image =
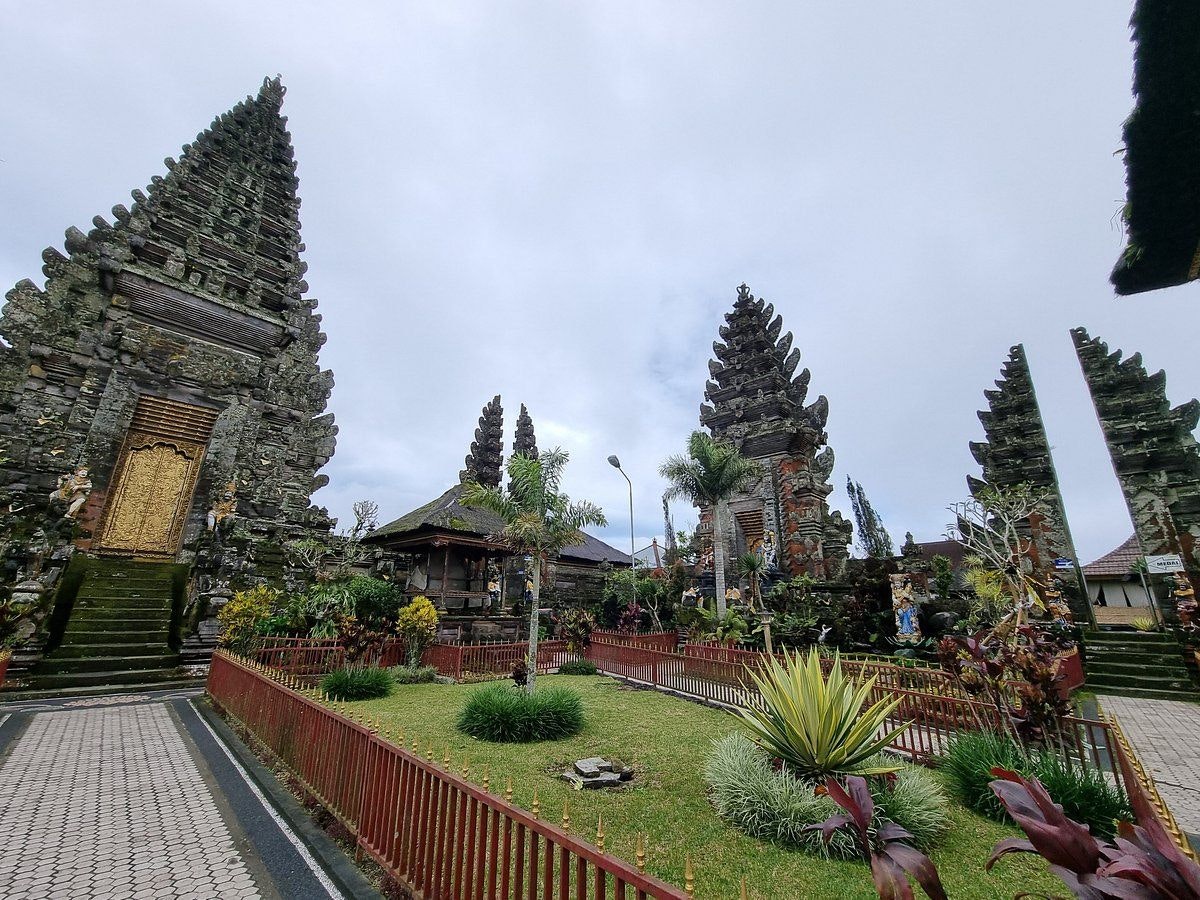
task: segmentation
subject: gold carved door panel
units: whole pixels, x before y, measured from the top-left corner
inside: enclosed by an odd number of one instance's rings
[[[98,548],[102,552],[154,556],[169,556],[177,552],[203,454],[204,445],[158,437],[150,434],[131,433],[126,440],[116,471]]]

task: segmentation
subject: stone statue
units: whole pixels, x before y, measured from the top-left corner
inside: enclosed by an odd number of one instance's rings
[[[215,531],[225,520],[235,518],[237,506],[236,491],[236,482],[231,481],[226,487],[220,500],[214,501],[207,513],[207,527],[209,531]]]
[[[487,591],[489,599],[489,605],[493,611],[499,611],[501,604],[501,573],[499,568],[493,560],[488,560],[486,569],[487,585]]]
[[[1189,579],[1185,573],[1179,572],[1174,575],[1174,584],[1171,595],[1175,601],[1176,609],[1182,628],[1189,631],[1197,630],[1197,617],[1198,607],[1194,590]]]
[[[715,562],[714,550],[710,547],[704,550],[700,557],[699,567],[702,572],[710,572],[714,570]]]
[[[78,513],[86,502],[93,486],[89,476],[89,468],[80,466],[71,473],[59,477],[57,489],[50,494],[51,501],[64,501],[69,505],[62,518],[76,519]]]
[[[698,606],[700,594],[698,588],[694,585],[689,587],[681,594],[681,604],[684,609],[693,609]]]
[[[897,630],[896,640],[901,643],[916,643],[922,639],[911,580],[906,574],[889,575],[891,583],[892,603]]]
[[[1047,587],[1044,592],[1045,596],[1045,606],[1054,624],[1070,626],[1073,621],[1069,606],[1064,600],[1059,580],[1055,579],[1051,586]]]
[[[778,558],[778,542],[774,531],[768,530],[765,534],[757,549],[757,552],[763,562],[765,572],[775,572],[778,568],[777,560]]]
[[[727,587],[725,598],[729,607],[741,603],[742,597],[740,589],[735,586]]]

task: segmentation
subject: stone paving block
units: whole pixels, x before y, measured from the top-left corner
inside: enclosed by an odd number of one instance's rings
[[[261,896],[203,779],[165,706],[157,703],[36,713],[0,770],[0,847],[6,848],[0,863],[0,880],[6,900],[26,897],[41,900],[145,900],[190,895],[206,899],[235,895],[253,899]]]
[[[1175,701],[1131,698],[1103,695],[1098,698],[1101,708],[1118,719],[1135,751],[1156,783],[1163,798],[1182,830],[1192,835],[1200,835],[1200,705]]]

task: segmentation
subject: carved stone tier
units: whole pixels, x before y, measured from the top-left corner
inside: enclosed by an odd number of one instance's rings
[[[1142,552],[1149,555],[1181,553],[1194,583],[1200,578],[1200,453],[1194,433],[1200,418],[1200,402],[1195,399],[1172,409],[1166,396],[1164,371],[1148,375],[1139,352],[1122,361],[1121,350],[1110,353],[1104,341],[1090,337],[1084,328],[1074,328],[1072,334],[1078,356],[1134,526]]]
[[[1026,537],[1032,541],[1032,559],[1039,581],[1050,586],[1055,572],[1054,559],[1066,558],[1078,563],[1046,432],[1023,345],[1017,344],[1011,348],[995,390],[984,391],[990,409],[977,413],[988,438],[982,442],[971,442],[970,451],[983,470],[983,479],[967,476],[968,488],[974,497],[988,486],[1003,490],[1025,483],[1050,495],[1026,525]],[[1088,618],[1088,606],[1081,589],[1072,611],[1081,622]]]
[[[459,476],[462,483],[473,481],[488,487],[498,487],[501,481],[503,462],[503,412],[500,395],[496,395],[482,410],[475,436]]]

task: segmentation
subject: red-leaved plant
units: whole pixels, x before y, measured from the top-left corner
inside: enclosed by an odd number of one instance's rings
[[[997,843],[986,865],[988,872],[1003,855],[1015,852],[1035,852],[1047,860],[1050,869],[1080,900],[1200,900],[1200,866],[1183,855],[1157,818],[1148,814],[1140,826],[1121,821],[1115,843],[1099,842],[1085,826],[1068,818],[1037,779],[1028,780],[1009,770],[996,767],[990,787],[1028,838],[1008,838]]]
[[[914,877],[930,900],[947,900],[935,866],[930,858],[907,842],[913,837],[910,832],[893,822],[886,822],[873,832],[874,802],[865,779],[860,776],[847,776],[845,789],[833,778],[829,778],[822,790],[847,813],[832,816],[823,823],[807,826],[805,830],[820,830],[825,844],[829,843],[835,831],[845,828],[856,836],[860,849],[869,860],[876,890],[880,900],[913,900],[914,893],[905,873]]]

